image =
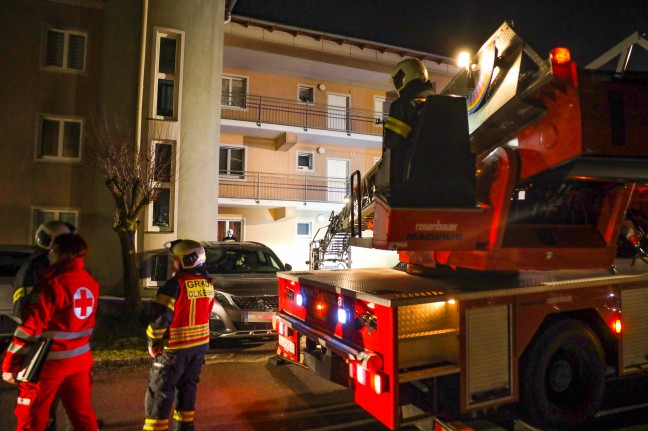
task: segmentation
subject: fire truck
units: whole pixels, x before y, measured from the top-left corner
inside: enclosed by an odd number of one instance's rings
[[[320,376],[347,386],[353,391],[355,402],[392,430],[430,416],[440,424],[512,407],[526,422],[543,429],[572,429],[591,420],[600,408],[609,378],[647,372],[648,366],[648,269],[639,261],[617,258],[619,237],[629,239],[636,253],[644,257],[642,239],[627,210],[644,215],[648,176],[648,77],[579,70],[564,47],[555,49],[545,60],[505,22],[442,93],[426,98],[409,147],[401,155],[385,151],[382,160],[362,178],[358,171],[351,175],[351,202],[337,215],[332,214],[328,231],[311,251],[311,270],[279,273],[279,309],[274,323],[279,334],[277,352],[280,358],[304,364]],[[330,244],[341,239],[343,244],[398,251],[402,265],[397,268],[318,270]]]

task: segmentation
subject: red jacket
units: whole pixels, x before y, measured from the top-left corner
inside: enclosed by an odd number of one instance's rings
[[[209,319],[214,300],[214,291],[203,265],[201,267],[181,270],[163,286],[159,290],[155,301],[152,305],[153,319],[147,329],[147,335],[150,346],[162,346],[166,349],[192,354],[197,350],[206,350],[209,342]]]
[[[49,267],[42,275],[41,281],[35,288],[36,295],[23,312],[23,323],[17,328],[12,342],[9,346],[2,365],[2,372],[18,372],[25,355],[34,341],[41,337],[49,338],[53,340],[48,360],[66,359],[81,355],[89,351],[89,340],[95,325],[95,315],[99,293],[99,284],[83,269],[84,263],[81,257],[63,261]]]

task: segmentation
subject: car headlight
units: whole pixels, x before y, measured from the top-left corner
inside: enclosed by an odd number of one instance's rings
[[[216,292],[215,295],[216,300],[220,303],[223,304],[231,304],[231,303],[226,296],[219,292]]]

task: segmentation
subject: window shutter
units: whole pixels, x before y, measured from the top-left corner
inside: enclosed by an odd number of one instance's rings
[[[47,41],[45,61],[45,66],[63,67],[64,44],[65,36],[63,33],[55,31],[49,30],[47,34]]]
[[[85,58],[85,48],[86,40],[85,36],[71,34],[69,37],[68,62],[67,67],[71,69],[80,70],[84,70]]]
[[[63,157],[78,158],[80,154],[81,124],[78,122],[64,122],[64,126]]]
[[[58,147],[59,125],[59,121],[43,120],[42,124],[41,145],[39,151],[39,157],[48,156],[58,156]]]

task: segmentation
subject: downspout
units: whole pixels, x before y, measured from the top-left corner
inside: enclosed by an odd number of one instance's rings
[[[142,13],[142,19],[140,51],[139,71],[138,82],[136,117],[135,148],[138,156],[141,150],[142,124],[143,89],[144,85],[145,60],[148,16],[148,0],[143,0]],[[135,253],[137,253],[138,249],[138,243],[137,238],[134,242]],[[136,239],[138,236],[136,231]]]
[[[226,7],[224,24],[228,24],[231,20],[232,16],[232,11],[237,1],[238,0],[231,0],[227,3],[229,4]]]
[[[142,116],[143,94],[145,62],[147,30],[148,8],[148,0],[143,0],[142,14],[143,12],[142,21],[142,32],[140,48],[140,55],[138,85],[137,103],[136,122],[136,127],[135,142],[136,148],[139,153],[141,143],[140,143],[142,131]]]

